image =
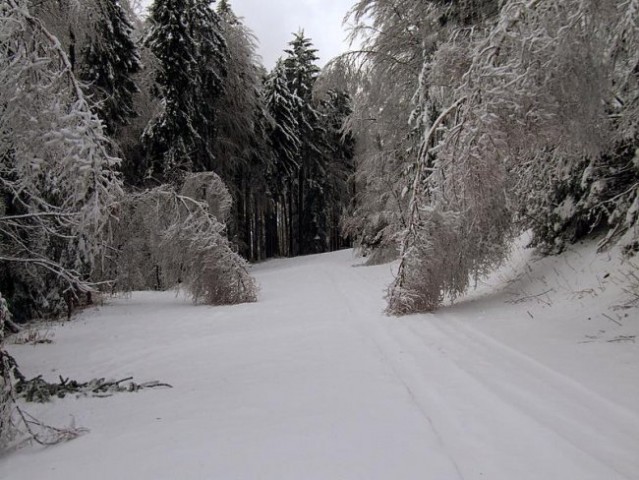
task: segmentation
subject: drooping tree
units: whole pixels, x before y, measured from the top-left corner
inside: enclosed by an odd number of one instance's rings
[[[507,255],[509,240],[519,227],[536,226],[536,237],[543,234],[545,242],[563,241],[560,232],[575,224],[571,240],[608,221],[610,239],[625,233],[632,246],[636,220],[633,207],[636,192],[631,160],[636,138],[628,134],[636,123],[631,112],[636,112],[636,54],[627,49],[636,40],[637,22],[633,2],[595,2],[588,0],[536,1],[526,2],[425,2],[424,16],[414,18],[422,24],[439,25],[439,40],[425,57],[416,94],[416,124],[422,132],[408,168],[406,226],[401,232],[401,261],[398,275],[389,292],[389,311],[397,313],[435,309],[446,295],[453,298],[467,290],[471,280],[493,268]]]
[[[405,228],[408,205],[404,193],[410,183],[408,175],[415,154],[419,147],[421,105],[416,94],[425,57],[431,53],[438,40],[442,28],[436,18],[430,18],[429,13],[432,9],[432,2],[409,0],[399,2],[387,0],[360,0],[354,5],[350,13],[354,26],[351,39],[361,41],[361,47],[340,57],[339,62],[346,75],[353,111],[347,123],[357,139],[355,150],[355,195],[349,213],[344,222],[345,232],[349,234],[370,264],[396,258],[399,250],[399,233]]]
[[[232,202],[231,196],[219,176],[211,172],[185,174],[180,190],[169,184],[126,195],[118,205],[118,217],[113,219],[110,225],[117,248],[112,248],[109,254],[109,261],[101,275],[111,281],[114,291],[151,290],[163,290],[180,286],[196,302],[218,305],[256,301],[256,289],[254,281],[248,273],[245,261],[235,252],[226,236],[225,228]]]
[[[56,37],[47,30],[40,20],[30,14],[26,2],[19,0],[11,0],[0,7],[0,196],[0,259],[2,276],[0,286],[17,319],[59,314],[78,293],[92,291],[91,274],[103,255],[109,233],[105,227],[109,221],[113,204],[121,193],[120,182],[115,172],[119,160],[113,157],[101,122],[94,112],[72,70],[71,62]]]

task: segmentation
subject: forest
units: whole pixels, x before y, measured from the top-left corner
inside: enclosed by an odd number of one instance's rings
[[[258,289],[248,265],[275,257],[292,257],[356,247],[370,265],[398,261],[396,275],[386,294],[388,315],[434,311],[446,300],[454,300],[506,260],[512,241],[525,230],[532,233],[531,247],[549,256],[586,237],[598,237],[601,249],[620,248],[630,258],[639,247],[639,0],[355,0],[348,15],[355,47],[319,68],[316,48],[302,29],[293,35],[273,69],[268,72],[257,55],[258,40],[226,0],[155,0],[144,17],[129,0],[3,0],[0,7],[0,374],[0,448],[10,440],[15,362],[4,350],[4,338],[35,319],[69,318],[75,310],[111,295],[133,291],[182,289],[197,303],[224,305],[258,301]]]

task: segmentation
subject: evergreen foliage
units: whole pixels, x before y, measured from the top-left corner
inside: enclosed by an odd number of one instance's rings
[[[215,159],[213,170],[220,175],[227,185],[233,198],[233,205],[229,225],[229,237],[233,238],[241,254],[250,259],[256,260],[277,254],[277,247],[266,247],[277,242],[275,233],[271,232],[273,212],[272,193],[269,189],[267,172],[271,170],[273,154],[268,142],[266,130],[269,120],[263,96],[263,82],[264,70],[256,53],[257,45],[253,34],[234,13],[227,1],[218,5],[222,33],[226,41],[229,58],[223,93],[215,103],[217,132],[214,151]],[[263,235],[251,234],[262,229]]]
[[[336,91],[317,99],[313,96],[319,74],[315,49],[302,32],[295,35],[279,66],[267,77],[257,58],[255,37],[233,12],[229,1],[220,2],[216,11],[208,0],[158,0],[152,5],[147,23],[131,18],[132,10],[126,0],[91,0],[86,2],[45,0],[24,8],[29,20],[22,22],[32,38],[25,48],[11,46],[18,32],[8,20],[3,25],[6,67],[3,71],[3,140],[2,261],[17,263],[13,269],[3,269],[0,287],[20,322],[35,317],[68,313],[83,292],[90,293],[94,282],[110,282],[115,291],[131,288],[170,288],[177,282],[190,283],[194,297],[227,303],[251,298],[254,290],[246,276],[246,292],[228,296],[199,292],[205,280],[193,280],[156,252],[159,232],[167,239],[170,232],[183,232],[173,243],[180,246],[180,268],[189,263],[212,283],[214,266],[235,258],[224,271],[233,276],[243,268],[232,248],[252,259],[323,251],[347,245],[337,230],[349,195],[347,177],[352,139],[341,131],[350,100]],[[210,186],[230,193],[232,201],[227,218],[214,217],[207,240],[227,253],[218,255],[197,241],[189,222],[206,214],[183,213],[175,206],[189,196],[181,193],[192,172],[217,172]],[[175,214],[171,230],[166,219],[144,211],[151,197]],[[128,187],[160,187],[123,194],[116,170],[121,167]],[[118,236],[134,230],[130,217],[145,228],[140,241]],[[14,56],[14,52],[38,52],[45,61]],[[136,246],[151,263],[134,260]],[[142,277],[132,270],[157,273],[153,278]],[[12,3],[3,13],[14,15],[18,7]],[[228,233],[236,247],[224,242]],[[33,90],[19,90],[20,82]],[[123,161],[112,155],[125,154]]]
[[[197,87],[197,57],[195,41],[189,34],[189,28],[185,17],[188,10],[188,0],[159,0],[154,2],[150,10],[151,29],[145,42],[158,60],[159,66],[156,79],[162,104],[162,110],[156,119],[148,126],[143,138],[149,149],[151,174],[160,178],[175,175],[180,171],[193,171],[192,153],[194,150],[197,136],[195,114],[196,103],[193,94]]]
[[[119,0],[96,0],[99,13],[95,26],[95,32],[88,40],[89,44],[83,47],[83,59],[78,77],[87,84],[87,90],[96,106],[97,113],[104,123],[107,134],[113,136],[119,127],[126,125],[135,112],[133,102],[133,95],[138,89],[132,77],[141,69],[140,59],[132,37],[133,26]]]
[[[301,134],[298,121],[297,112],[300,108],[301,99],[290,90],[287,78],[287,73],[283,62],[281,58],[266,79],[264,89],[265,104],[269,114],[273,121],[269,133],[271,143],[276,155],[275,174],[278,182],[295,175],[300,167],[299,158],[301,154]],[[285,184],[277,184],[278,191],[284,192]]]
[[[121,389],[120,382],[46,383],[39,377],[21,380],[15,361],[3,350],[5,329],[36,318],[68,316],[81,300],[90,303],[94,292],[181,288],[197,303],[228,304],[256,301],[257,288],[239,251],[252,260],[341,248],[349,244],[338,232],[343,211],[349,202],[354,138],[344,125],[350,110],[350,97],[338,90],[315,92],[320,71],[311,41],[300,32],[293,38],[285,57],[268,76],[256,56],[256,39],[224,0],[214,10],[212,0],[155,0],[146,23],[135,17],[128,0],[7,0],[0,4],[0,450],[13,439],[15,404],[16,384],[26,396],[88,390]],[[29,421],[22,416],[22,423],[36,442],[50,444],[79,435],[82,429],[55,430],[39,424],[52,441],[29,430]]]
[[[144,140],[149,150],[152,177],[179,179],[185,172],[210,170],[213,161],[212,144],[215,136],[213,103],[221,93],[226,64],[226,45],[220,33],[219,18],[207,0],[156,0],[150,10],[151,28],[145,42],[158,60],[157,78],[158,94],[162,101],[162,110],[156,119],[151,122],[144,134]]]
[[[322,252],[348,246],[348,241],[342,237],[340,224],[343,212],[350,201],[348,179],[352,171],[353,136],[342,131],[350,108],[350,99],[345,93],[337,90],[326,92],[317,91],[320,70],[315,63],[317,57],[311,41],[301,31],[295,34],[285,57],[280,59],[265,81],[264,92],[266,107],[271,120],[267,129],[274,156],[270,183],[276,210],[276,222],[279,226],[278,245],[280,252],[286,255],[296,255]]]

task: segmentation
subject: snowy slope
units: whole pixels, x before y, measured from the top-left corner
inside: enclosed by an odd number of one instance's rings
[[[137,382],[159,379],[172,384],[174,389],[144,391],[105,398],[69,398],[44,405],[27,405],[30,412],[53,424],[77,423],[92,432],[69,443],[46,449],[28,447],[0,459],[0,479],[110,479],[419,480],[477,479],[510,480],[606,480],[639,478],[639,344],[639,313],[636,308],[620,308],[628,302],[626,266],[610,254],[596,255],[594,245],[586,245],[560,256],[535,261],[525,249],[515,249],[511,261],[466,298],[433,314],[390,319],[382,314],[384,289],[392,277],[391,266],[361,267],[350,251],[288,260],[271,261],[253,268],[262,289],[259,303],[232,307],[194,306],[170,293],[138,293],[82,315],[70,323],[56,328],[53,345],[10,346],[26,374],[56,378],[58,373],[79,379],[134,376]]]

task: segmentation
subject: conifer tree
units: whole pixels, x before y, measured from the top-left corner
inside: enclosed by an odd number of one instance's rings
[[[229,2],[218,3],[217,11],[220,18],[221,32],[226,42],[229,58],[223,93],[215,103],[216,127],[213,170],[221,176],[228,186],[234,201],[228,229],[230,238],[234,238],[240,252],[252,260],[262,259],[267,253],[266,243],[273,244],[275,232],[264,224],[273,224],[273,194],[270,190],[265,173],[271,170],[272,151],[268,143],[266,128],[268,115],[263,96],[263,82],[264,70],[256,53],[257,45],[255,36],[234,13]],[[262,236],[251,233],[261,229],[266,230]]]
[[[151,29],[145,41],[157,59],[159,64],[156,80],[158,87],[158,95],[162,100],[162,110],[157,118],[151,122],[144,133],[143,138],[149,149],[151,174],[158,177],[169,176],[177,171],[191,171],[193,166],[191,157],[197,137],[195,126],[195,105],[193,93],[198,88],[197,75],[197,49],[188,27],[185,16],[190,0],[156,0],[150,10]]]
[[[212,7],[214,0],[191,0],[187,17],[195,48],[197,85],[193,93],[195,109],[194,122],[194,127],[197,133],[196,151],[193,160],[193,171],[211,171],[214,165],[214,147],[216,132],[217,114],[215,106],[216,102],[223,92],[228,65],[228,51],[225,39],[223,38],[220,17]]]
[[[219,19],[211,7],[210,0],[156,0],[150,10],[151,27],[146,43],[157,58],[159,65],[157,77],[158,94],[162,100],[162,111],[156,119],[151,122],[144,134],[144,139],[149,148],[153,176],[179,178],[184,172],[210,170],[212,163],[211,147],[214,136],[214,116],[211,106],[222,90],[222,79],[225,73],[226,49],[225,43],[219,32]]]
[[[270,139],[277,156],[276,167],[279,187],[285,183],[281,179],[287,176],[293,177],[297,172],[300,166],[299,161],[302,140],[297,114],[301,107],[301,99],[289,89],[284,62],[280,59],[266,79],[264,88],[266,107],[273,121],[270,131]]]
[[[296,183],[300,166],[300,157],[302,143],[297,114],[300,108],[301,100],[289,90],[284,63],[280,58],[273,70],[265,80],[264,93],[264,99],[267,111],[272,121],[267,127],[268,134],[274,155],[273,167],[271,171],[270,180],[273,190],[277,192],[277,198],[281,206],[284,228],[283,250],[286,255],[293,256],[293,215],[295,200],[294,196]]]
[[[352,111],[350,96],[345,92],[332,89],[326,93],[326,98],[321,101],[319,108],[322,115],[324,127],[323,149],[326,165],[326,174],[323,178],[319,177],[326,203],[323,221],[327,248],[332,251],[351,245],[350,241],[344,238],[341,232],[342,226],[342,218],[345,214],[353,196],[351,177],[354,173],[354,159],[355,139],[352,132],[346,125],[347,120]]]
[[[95,109],[105,125],[107,134],[112,136],[120,126],[126,125],[131,117],[135,115],[133,104],[133,94],[138,90],[132,77],[142,68],[136,46],[131,37],[133,28],[119,0],[97,0],[98,19],[95,24],[95,32],[88,37],[89,44],[83,47],[83,57],[79,76],[87,85],[87,89],[96,105]]]
[[[298,31],[289,44],[290,48],[285,50],[286,56],[283,62],[289,91],[298,99],[294,109],[298,131],[298,136],[301,140],[298,162],[297,177],[294,182],[296,193],[296,204],[295,215],[296,231],[293,237],[293,254],[311,253],[324,250],[319,244],[323,243],[316,212],[322,208],[321,192],[316,179],[325,174],[321,150],[317,148],[321,140],[321,131],[320,116],[313,102],[313,91],[320,69],[315,63],[318,57],[310,39],[305,36],[303,31]]]

